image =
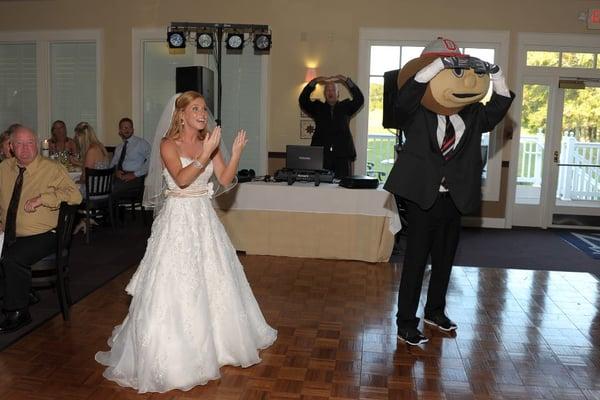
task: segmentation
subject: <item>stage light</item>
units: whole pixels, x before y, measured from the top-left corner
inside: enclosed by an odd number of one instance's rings
[[[209,32],[198,32],[197,35],[196,45],[198,50],[209,50],[214,48],[214,38],[213,33]]]
[[[168,33],[168,42],[169,48],[185,48],[186,44],[186,42],[185,35],[183,31],[171,31],[169,32]]]
[[[239,33],[229,33],[226,40],[226,48],[232,50],[241,50],[243,46],[244,40],[244,35]]]
[[[253,44],[254,42],[254,47],[255,51],[262,52],[268,52],[270,49],[272,44],[271,35],[266,33],[257,33],[256,35],[255,33]]]

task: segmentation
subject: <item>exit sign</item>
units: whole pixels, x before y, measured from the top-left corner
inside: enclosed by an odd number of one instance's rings
[[[600,29],[600,9],[590,9],[588,10],[588,14],[587,25],[588,29]]]

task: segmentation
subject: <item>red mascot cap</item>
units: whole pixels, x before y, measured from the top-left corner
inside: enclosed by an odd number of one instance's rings
[[[428,56],[443,57],[447,56],[452,57],[466,57],[466,55],[460,52],[460,50],[456,43],[452,40],[446,38],[438,37],[437,39],[427,44],[423,51],[422,50],[421,56]]]

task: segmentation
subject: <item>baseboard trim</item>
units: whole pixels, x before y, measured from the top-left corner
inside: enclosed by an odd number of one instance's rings
[[[506,227],[504,218],[477,217],[473,217],[467,216],[469,217],[462,217],[462,226],[473,227],[494,228],[503,229]]]

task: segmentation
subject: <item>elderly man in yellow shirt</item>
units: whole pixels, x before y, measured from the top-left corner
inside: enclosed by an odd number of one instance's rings
[[[79,189],[62,165],[39,155],[37,136],[28,128],[21,126],[10,135],[11,148],[14,154],[13,158],[0,163],[0,229],[4,231],[1,266],[4,277],[4,295],[3,310],[4,318],[0,318],[0,334],[16,331],[32,321],[28,310],[31,281],[31,265],[53,252],[56,244],[56,231],[59,205],[63,201],[73,204],[79,204],[82,199]]]

